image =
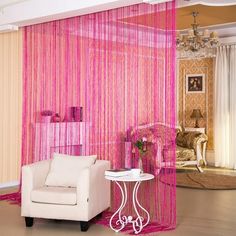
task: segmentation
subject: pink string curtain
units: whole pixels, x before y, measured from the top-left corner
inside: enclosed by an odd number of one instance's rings
[[[128,162],[131,168],[137,166],[137,155],[126,150],[126,141],[130,141],[132,148],[137,139],[147,136],[150,142],[147,154],[143,159],[144,171],[154,173],[155,180],[141,184],[139,192],[140,203],[151,213],[151,223],[146,233],[161,230],[174,229],[176,222],[175,167],[175,131],[173,132],[175,124],[175,1],[156,5],[140,4],[41,24],[24,27],[23,99],[22,165],[51,158],[54,152],[81,155],[97,154],[99,159],[110,160],[113,168],[127,167]],[[112,210],[116,209],[120,203],[120,191],[112,185]],[[127,211],[132,212],[130,203]],[[167,148],[169,154],[165,155]]]

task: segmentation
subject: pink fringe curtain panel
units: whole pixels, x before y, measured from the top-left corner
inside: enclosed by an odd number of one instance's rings
[[[50,158],[54,152],[78,155],[98,154],[98,159],[110,160],[113,168],[124,168],[129,157],[132,168],[137,164],[137,156],[132,154],[128,157],[125,143],[129,138],[132,142],[145,136],[151,139],[151,143],[148,147],[147,155],[143,159],[144,171],[155,174],[155,180],[141,184],[139,194],[140,203],[151,213],[151,223],[147,232],[170,229],[174,228],[176,223],[175,167],[175,132],[170,132],[175,126],[175,1],[156,5],[142,4],[61,20],[25,27],[24,32],[23,119],[22,152],[22,165]],[[120,194],[119,189],[112,185],[112,211],[120,205]],[[169,155],[165,159],[164,154],[167,147]],[[139,130],[140,125],[145,125],[146,129]],[[130,203],[126,210],[132,213]],[[157,123],[162,125],[160,130]]]

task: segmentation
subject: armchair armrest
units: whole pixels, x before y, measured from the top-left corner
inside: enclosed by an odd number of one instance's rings
[[[197,132],[190,131],[188,132],[181,132],[177,134],[176,142],[177,144],[178,145],[185,148],[194,149],[196,156],[197,161],[197,165],[200,166],[202,160],[206,165],[205,151],[206,153],[206,144],[208,140],[208,138],[206,134],[201,133]]]
[[[44,185],[47,175],[49,171],[50,165],[51,160],[47,160],[38,162],[28,165],[22,166],[22,187],[26,185],[26,184],[32,189],[39,187]]]
[[[22,216],[26,215],[25,212],[29,212],[27,210],[31,201],[30,197],[31,195],[31,191],[34,189],[44,185],[50,166],[50,160],[45,160],[47,161],[42,161],[38,162],[28,165],[23,166],[22,169],[22,184],[21,189],[22,209]]]
[[[77,202],[83,212],[88,212],[87,220],[89,220],[110,206],[110,181],[106,180],[104,174],[106,170],[110,169],[110,161],[98,160],[97,159],[96,163],[89,168],[84,169],[81,173],[77,183]]]
[[[202,133],[197,132],[193,132],[189,131],[190,132],[181,132],[177,134],[176,142],[177,144],[178,145],[185,148],[191,148],[195,150],[195,153],[197,150],[197,145],[208,141],[207,135],[206,135]]]
[[[199,135],[196,139],[196,143],[198,144],[202,143],[200,144],[205,143],[208,141],[208,138],[206,134],[201,133],[201,135]]]

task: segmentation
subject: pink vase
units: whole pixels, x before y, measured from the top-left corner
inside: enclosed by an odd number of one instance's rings
[[[140,156],[138,159],[138,167],[141,171],[142,174],[143,172],[143,164],[142,159]]]

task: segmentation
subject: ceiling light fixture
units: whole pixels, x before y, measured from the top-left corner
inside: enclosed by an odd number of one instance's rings
[[[192,29],[188,29],[188,34],[180,34],[178,31],[176,37],[176,42],[177,48],[179,55],[180,58],[199,57],[214,57],[215,55],[215,48],[220,45],[219,44],[219,40],[216,32],[214,31],[210,33],[207,29],[202,32],[198,31],[199,24],[197,24],[196,17],[197,17],[199,13],[197,12],[193,12],[192,15],[194,19],[194,21],[192,25]]]

